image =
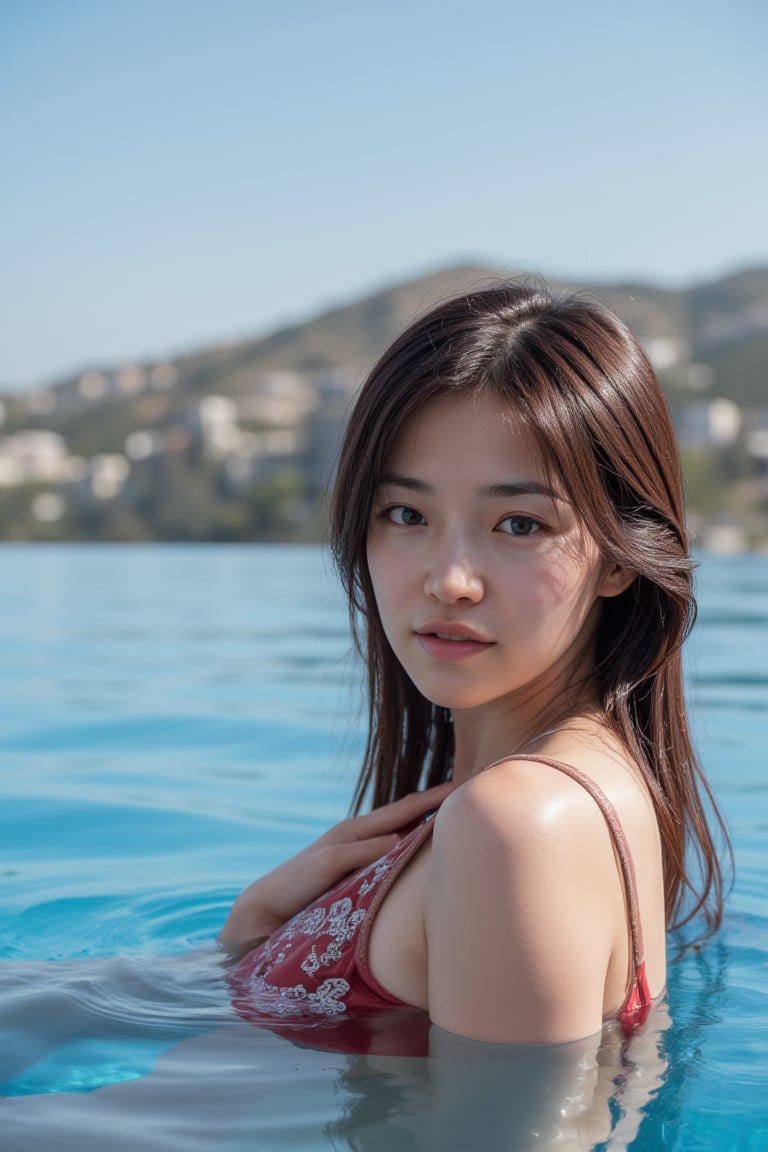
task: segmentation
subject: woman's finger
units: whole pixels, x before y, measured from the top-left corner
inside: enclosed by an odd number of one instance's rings
[[[330,845],[322,851],[329,853],[327,863],[318,861],[318,870],[333,883],[344,876],[376,861],[398,844],[399,838],[395,832],[359,840],[351,841],[341,844]]]
[[[332,832],[334,839],[337,843],[350,839],[364,839],[399,829],[425,813],[439,806],[455,787],[451,781],[423,791],[411,793],[391,803],[359,816],[353,817],[337,826]]]

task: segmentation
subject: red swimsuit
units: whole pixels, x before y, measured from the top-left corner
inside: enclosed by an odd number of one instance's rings
[[[398,875],[432,832],[434,813],[430,813],[387,854],[367,867],[344,878],[230,968],[229,976],[233,1005],[246,1020],[269,1026],[296,1021],[285,1030],[300,1039],[326,1040],[326,1032],[338,1033],[338,1024],[397,1007],[428,1022],[427,1014],[411,1008],[381,986],[368,966],[368,939],[376,912]],[[614,844],[624,886],[629,914],[631,973],[627,997],[615,1017],[628,1036],[646,1020],[652,1001],[646,978],[633,863],[617,813],[603,792],[591,779],[572,766],[542,757],[527,756],[516,758],[540,761],[568,775],[588,791],[603,813]],[[358,1051],[368,1049],[368,1041],[346,1029],[340,1045]],[[422,1052],[426,1032],[422,1026],[410,1051]],[[312,1029],[312,1022],[334,1025],[332,1029]],[[334,1040],[328,1046],[340,1046]]]

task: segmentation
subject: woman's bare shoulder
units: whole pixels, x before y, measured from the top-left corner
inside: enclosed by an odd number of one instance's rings
[[[572,838],[590,834],[605,821],[598,807],[587,789],[565,772],[539,760],[514,758],[498,762],[456,788],[446,800],[438,813],[436,828],[445,836],[476,833],[493,837],[497,835],[511,848],[522,847],[532,838],[538,845],[542,834],[549,832],[562,836],[565,824]]]
[[[433,1020],[449,1030],[481,1039],[511,1042],[558,1042],[592,1034],[602,1025],[606,976],[622,905],[610,836],[600,811],[585,790],[564,774],[533,761],[510,759],[472,778],[454,791],[436,817],[426,914],[430,966],[429,1001]]]

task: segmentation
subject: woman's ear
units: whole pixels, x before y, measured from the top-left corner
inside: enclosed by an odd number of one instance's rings
[[[598,584],[597,595],[608,598],[618,596],[630,586],[637,577],[637,573],[618,565],[606,565],[601,578]]]

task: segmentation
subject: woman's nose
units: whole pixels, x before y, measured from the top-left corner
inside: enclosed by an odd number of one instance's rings
[[[463,599],[473,603],[482,599],[484,594],[484,583],[476,567],[466,555],[458,557],[454,554],[451,558],[435,562],[431,565],[425,580],[425,592],[432,598],[444,603],[454,603]]]

